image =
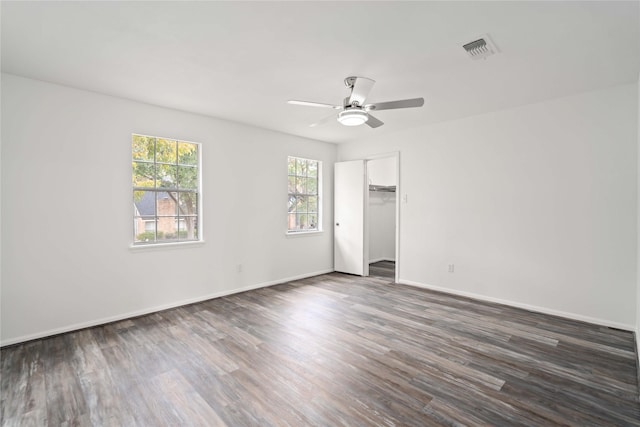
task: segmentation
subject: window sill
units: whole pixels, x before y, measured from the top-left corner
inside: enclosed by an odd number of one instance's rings
[[[324,233],[324,231],[322,230],[314,230],[312,231],[302,231],[292,232],[286,231],[285,233],[286,237],[294,237],[303,236],[316,235],[320,235]]]
[[[173,242],[171,243],[161,243],[138,245],[130,245],[129,250],[133,252],[142,252],[163,250],[167,250],[183,248],[187,247],[202,246],[206,243],[203,239],[198,241]]]

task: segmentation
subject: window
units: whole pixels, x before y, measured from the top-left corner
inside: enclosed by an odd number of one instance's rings
[[[288,157],[288,214],[287,221],[289,233],[309,231],[320,231],[320,203],[321,194],[320,190],[321,168],[321,162],[314,160],[305,159],[293,157]]]
[[[200,144],[168,139],[133,134],[132,139],[132,163],[134,218],[134,245],[139,245],[200,240],[199,223],[200,175],[199,170]]]

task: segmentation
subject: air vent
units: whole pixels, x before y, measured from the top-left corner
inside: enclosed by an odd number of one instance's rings
[[[499,52],[498,50],[491,40],[488,35],[485,35],[480,38],[467,44],[463,45],[463,47],[470,57],[475,60],[481,59],[485,59],[489,56]]]

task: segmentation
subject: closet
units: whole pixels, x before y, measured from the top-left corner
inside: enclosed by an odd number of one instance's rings
[[[367,163],[368,193],[368,231],[369,275],[374,276],[380,276],[395,279],[396,241],[396,190],[397,186],[396,157],[369,160]]]

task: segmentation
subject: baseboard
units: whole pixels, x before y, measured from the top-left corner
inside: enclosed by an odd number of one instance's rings
[[[32,334],[6,340],[0,341],[0,347],[18,344],[25,342],[70,332],[111,323],[170,309],[204,301],[225,296],[280,284],[333,272],[333,268],[310,273],[255,284],[229,290],[225,290],[202,296],[140,310],[116,315],[86,322],[79,323]]]
[[[587,316],[526,304],[498,298],[490,297],[484,295],[461,291],[451,289],[408,280],[400,279],[398,283],[412,286],[432,290],[449,294],[471,298],[482,301],[490,302],[523,309],[534,312],[542,313],[593,324],[603,326],[629,331],[635,331],[634,325],[625,324]]]
[[[381,258],[371,259],[369,260],[369,264],[379,262],[386,261],[391,262],[395,262],[395,259],[387,258],[383,257]]]

